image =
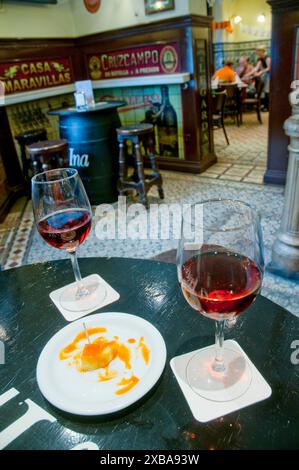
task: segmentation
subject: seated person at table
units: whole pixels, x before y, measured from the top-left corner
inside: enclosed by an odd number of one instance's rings
[[[254,66],[250,64],[246,56],[241,56],[239,60],[239,65],[236,69],[236,71],[243,82],[247,84],[246,95],[248,97],[252,97],[253,99],[256,93],[255,82],[255,81],[252,76],[254,70]]]
[[[251,80],[250,76],[254,68],[248,61],[247,57],[243,56],[242,55],[239,59],[239,64],[237,68],[236,67],[236,72],[241,79],[242,81],[247,82]]]
[[[233,62],[231,61],[227,61],[224,66],[216,71],[213,77],[213,81],[214,80],[218,78],[219,81],[228,82],[234,82],[236,81],[236,77],[235,73],[233,69]]]

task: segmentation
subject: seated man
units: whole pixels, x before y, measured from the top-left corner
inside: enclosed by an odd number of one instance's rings
[[[236,72],[241,79],[242,81],[247,82],[251,80],[250,76],[254,68],[248,61],[247,57],[243,56],[242,55],[239,59],[239,64],[237,68],[236,67]]]
[[[214,81],[217,77],[219,81],[228,82],[235,82],[236,80],[236,74],[233,69],[233,62],[231,61],[226,61],[223,67],[217,70],[213,77]]]
[[[254,68],[254,66],[250,64],[246,56],[241,56],[239,60],[239,65],[236,70],[236,71],[243,82],[247,84],[246,96],[249,97],[254,97],[256,92],[255,83],[255,81],[252,76]]]

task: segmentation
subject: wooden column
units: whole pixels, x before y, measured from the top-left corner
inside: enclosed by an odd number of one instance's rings
[[[295,48],[296,32],[299,22],[299,0],[267,0],[272,8],[272,30],[271,53],[271,72],[270,95],[269,136],[267,169],[264,180],[266,183],[279,184],[284,184],[286,180],[286,175],[288,163],[288,138],[284,132],[283,125],[285,121],[291,113],[291,109],[288,100],[288,95],[291,83],[294,79]]]

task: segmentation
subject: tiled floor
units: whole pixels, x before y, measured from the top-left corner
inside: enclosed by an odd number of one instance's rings
[[[31,202],[31,200],[28,204],[27,198],[21,198],[19,202],[18,211],[19,209],[18,217],[18,221],[14,230],[14,234],[12,242],[9,248],[9,255],[3,260],[2,269],[8,269],[20,266],[30,243],[34,219]]]
[[[200,175],[195,175],[163,171],[165,198],[164,202],[170,204],[177,203],[181,204],[192,203],[203,199],[220,198],[232,198],[248,202],[260,212],[265,245],[266,264],[270,261],[272,248],[276,233],[279,227],[283,208],[284,188],[275,186],[240,182],[210,179]],[[116,238],[112,240],[99,237],[96,229],[98,219],[94,216],[93,228],[85,243],[79,248],[79,256],[84,257],[100,256],[105,257],[117,257],[150,258],[160,253],[177,247],[176,230],[172,229],[169,238],[162,237],[162,231],[157,239],[139,240],[128,238],[124,240]],[[30,201],[25,210],[14,241],[5,265],[5,269],[22,265],[56,259],[68,258],[68,254],[55,249],[46,244],[41,238],[34,227],[31,205]],[[264,279],[262,294],[299,316],[299,306],[298,302],[299,284],[294,281],[283,279],[266,271]],[[134,217],[143,226],[150,223],[150,214],[146,213]],[[152,188],[149,197],[149,203],[159,204],[163,202],[157,198],[156,188]],[[173,217],[174,224],[179,218]]]
[[[215,151],[217,156],[218,162],[203,173],[202,176],[217,179],[262,184],[266,167],[267,155],[268,123],[268,113],[262,113],[263,125],[259,124],[255,113],[247,113],[243,115],[243,124],[239,127],[227,117],[225,124],[230,143],[231,144],[227,146],[222,129],[214,131]]]
[[[3,269],[6,262],[8,256],[12,256],[12,251],[14,243],[15,243],[16,235],[18,231],[23,217],[23,213],[27,200],[25,197],[23,197],[17,200],[4,220],[0,225],[0,269]]]

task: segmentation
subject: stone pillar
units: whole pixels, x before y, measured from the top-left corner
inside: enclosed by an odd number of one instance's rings
[[[281,225],[272,249],[272,261],[268,267],[270,271],[283,276],[292,278],[299,279],[299,84],[297,81],[297,89],[289,95],[290,104],[292,105],[292,116],[285,121],[284,128],[286,135],[290,137],[290,143],[288,148],[289,156],[285,194],[285,199]]]

